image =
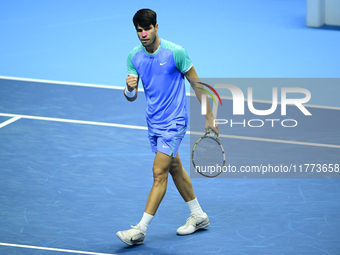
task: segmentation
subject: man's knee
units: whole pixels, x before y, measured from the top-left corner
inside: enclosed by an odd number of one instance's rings
[[[157,166],[154,166],[153,169],[153,177],[155,182],[162,182],[166,180],[168,176],[169,169],[165,169]]]
[[[177,175],[175,174],[179,173],[184,170],[182,166],[182,165],[181,161],[176,158],[175,158],[172,163],[170,167],[170,174],[173,175]]]

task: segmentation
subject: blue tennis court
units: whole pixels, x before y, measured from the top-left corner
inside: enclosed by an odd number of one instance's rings
[[[306,0],[252,0],[196,2],[174,0],[168,3],[159,1],[79,1],[43,0],[29,1],[0,1],[0,148],[0,254],[26,255],[83,254],[99,255],[128,254],[155,254],[301,255],[340,255],[340,180],[337,170],[340,160],[340,124],[339,83],[340,35],[338,27],[308,28],[305,21]],[[188,52],[200,77],[250,79],[312,78],[299,86],[310,90],[312,97],[306,108],[313,115],[305,117],[296,106],[287,106],[287,118],[280,115],[280,108],[268,118],[277,119],[274,129],[265,117],[255,117],[246,107],[244,116],[231,116],[232,102],[227,94],[221,94],[223,105],[218,107],[218,118],[229,121],[220,125],[220,140],[226,151],[227,163],[238,168],[282,165],[298,171],[287,175],[235,175],[231,177],[224,173],[217,178],[204,178],[192,169],[191,152],[193,144],[204,132],[197,99],[191,95],[187,84],[187,105],[199,110],[190,112],[190,133],[186,134],[179,151],[185,169],[191,176],[195,192],[203,209],[210,217],[210,227],[187,236],[176,236],[176,229],[184,224],[190,212],[170,178],[166,195],[149,228],[143,245],[128,247],[117,238],[116,233],[138,223],[144,210],[147,196],[153,183],[152,168],[154,157],[148,140],[145,116],[146,101],[142,90],[136,102],[129,103],[123,95],[126,75],[126,59],[129,52],[139,44],[132,22],[133,13],[142,8],[152,8],[158,13],[161,37],[183,46]],[[254,108],[268,109],[272,84],[262,86],[260,90],[254,90]],[[298,125],[293,128],[282,127],[282,118],[298,120]],[[316,171],[318,165],[334,169],[331,175]],[[313,174],[299,171],[301,166],[305,170],[315,166]],[[323,81],[332,77],[335,81],[326,86]],[[286,125],[295,124],[287,120]]]
[[[340,223],[337,215],[340,209],[339,196],[339,179],[253,178],[249,179],[227,178],[209,179],[193,178],[195,191],[204,209],[210,215],[211,225],[208,229],[189,236],[176,236],[176,229],[185,221],[189,211],[173,184],[169,182],[167,193],[150,227],[144,245],[128,248],[114,235],[117,231],[137,222],[144,209],[146,197],[152,183],[152,174],[151,170],[153,158],[146,132],[144,114],[145,101],[142,96],[135,104],[126,101],[120,88],[80,84],[62,84],[12,79],[1,79],[1,127],[0,131],[1,147],[1,158],[0,249],[2,254],[64,254],[68,253],[93,254],[337,254],[339,250],[338,238]],[[295,152],[304,149],[303,156],[310,160],[309,156],[331,159],[338,159],[339,148],[333,148],[286,144],[272,142],[243,140],[230,138],[220,138],[228,140],[226,151],[231,161],[241,161],[245,164],[252,164],[252,159],[269,156],[273,162],[282,160],[282,155],[295,155],[295,159],[300,156]],[[190,135],[186,135],[181,148],[181,156],[185,169],[190,170]],[[338,136],[334,136],[333,144],[340,144]],[[252,148],[261,148],[262,152],[252,152]],[[340,111],[327,110],[334,113],[337,118]],[[134,112],[130,116],[125,112]]]

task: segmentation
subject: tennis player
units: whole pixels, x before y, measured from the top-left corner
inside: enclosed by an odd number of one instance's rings
[[[177,229],[177,235],[187,235],[209,226],[209,219],[207,215],[202,209],[195,195],[190,177],[184,169],[178,151],[179,146],[187,130],[188,116],[186,104],[185,77],[187,78],[194,90],[199,101],[201,101],[202,90],[196,87],[204,87],[199,82],[197,74],[185,49],[171,42],[158,38],[158,26],[155,12],[149,9],[141,9],[134,15],[133,20],[141,45],[137,46],[129,55],[127,61],[128,76],[126,80],[126,86],[124,94],[128,101],[134,101],[138,94],[138,83],[141,78],[144,89],[147,103],[146,116],[148,128],[148,135],[152,150],[155,154],[153,165],[153,175],[154,179],[152,188],[148,196],[144,213],[140,222],[131,229],[117,232],[117,236],[125,243],[129,245],[143,244],[147,229],[157,210],[166,192],[167,187],[168,175],[170,173],[179,192],[190,209],[191,213],[185,225]],[[205,127],[206,131],[210,128],[218,134],[218,125],[214,126],[214,118],[208,101]]]

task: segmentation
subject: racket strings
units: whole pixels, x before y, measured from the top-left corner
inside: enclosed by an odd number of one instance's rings
[[[209,138],[204,138],[198,142],[194,151],[193,159],[197,168],[197,166],[202,169],[213,166],[215,167],[218,166],[223,167],[224,163],[224,154],[222,149],[218,142],[213,139]]]

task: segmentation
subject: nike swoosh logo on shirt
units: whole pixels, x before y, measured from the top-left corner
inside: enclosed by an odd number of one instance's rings
[[[161,66],[167,63],[168,62],[163,62],[165,63],[160,63]]]

